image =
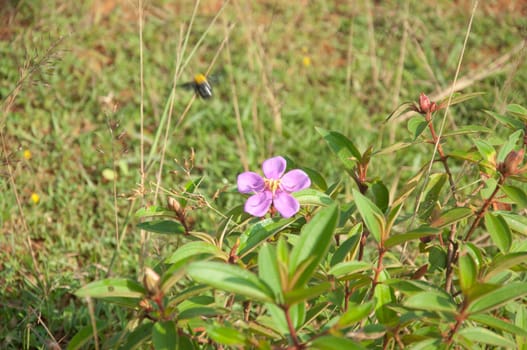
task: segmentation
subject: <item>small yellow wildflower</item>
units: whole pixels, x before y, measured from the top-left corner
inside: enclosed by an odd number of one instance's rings
[[[30,150],[26,149],[25,151],[24,149],[23,155],[24,159],[28,160],[32,158],[32,154]]]
[[[305,67],[309,67],[311,64],[311,58],[308,56],[304,56],[302,62]]]
[[[36,193],[32,193],[31,196],[31,200],[34,204],[38,204],[40,200],[40,196]]]

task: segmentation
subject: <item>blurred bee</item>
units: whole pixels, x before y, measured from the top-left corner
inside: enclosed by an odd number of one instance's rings
[[[206,76],[202,74],[196,74],[193,81],[182,84],[181,87],[187,89],[193,89],[200,97],[204,99],[208,99],[212,97],[212,87],[208,80]]]

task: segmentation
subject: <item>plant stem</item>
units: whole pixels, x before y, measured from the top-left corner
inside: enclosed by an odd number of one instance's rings
[[[379,246],[379,256],[377,264],[377,266],[374,271],[374,277],[372,281],[372,290],[370,298],[372,298],[374,294],[375,289],[379,282],[378,281],[380,274],[383,269],[383,259],[386,252],[386,248],[385,250],[383,246]]]
[[[470,227],[465,237],[464,241],[468,241],[468,240],[471,236],[480,222],[486,212],[493,201],[494,198],[498,192],[501,186],[505,182],[506,176],[501,175],[495,188],[491,195],[487,198],[482,207],[477,213],[474,221]]]
[[[302,347],[296,333],[296,331],[292,322],[289,310],[290,310],[290,306],[284,306],[281,308],[283,308],[285,315],[290,334],[291,337],[295,347],[295,349],[301,349]]]
[[[456,186],[451,172],[449,168],[447,160],[448,158],[444,152],[439,138],[436,133],[432,121],[431,111],[428,111],[425,118],[427,122],[432,138],[434,144],[437,144],[437,150],[439,154],[441,163],[442,163],[448,178],[452,194],[455,200],[457,200]]]

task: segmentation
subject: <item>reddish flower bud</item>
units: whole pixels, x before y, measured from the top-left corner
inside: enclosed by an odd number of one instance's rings
[[[509,175],[513,175],[518,173],[518,168],[523,161],[524,155],[524,149],[522,149],[519,151],[512,150],[507,156],[502,164],[503,164],[501,168],[503,174]]]
[[[431,111],[431,108],[432,104],[428,96],[423,93],[421,93],[419,99],[419,104],[420,112],[423,113],[427,113]]]
[[[155,295],[159,292],[160,276],[153,270],[147,267],[148,268],[145,268],[143,280],[143,284],[146,289],[151,295]]]

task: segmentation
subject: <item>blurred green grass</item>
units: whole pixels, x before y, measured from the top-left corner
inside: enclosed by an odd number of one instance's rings
[[[2,159],[0,210],[0,316],[1,348],[44,348],[53,338],[63,345],[89,320],[84,302],[70,294],[87,281],[104,277],[117,246],[114,223],[113,184],[101,175],[116,162],[119,226],[131,221],[112,274],[134,276],[138,267],[139,233],[127,213],[139,181],[140,111],[139,37],[136,5],[126,1],[0,1],[0,100],[4,102],[17,83],[21,67],[41,58],[49,47],[58,42],[58,48],[36,69],[24,85],[1,126],[3,130],[13,174],[40,271],[35,270],[6,164]],[[258,169],[262,160],[274,155],[287,155],[300,165],[315,168],[332,181],[346,177],[313,127],[336,130],[350,137],[363,151],[369,144],[377,148],[408,138],[405,122],[381,123],[400,102],[417,99],[419,92],[431,94],[445,90],[453,80],[470,13],[470,2],[410,1],[406,11],[402,3],[315,1],[281,2],[277,1],[230,2],[217,20],[183,72],[179,84],[206,70],[223,39],[228,25],[236,24],[229,37],[230,65],[224,48],[213,69],[225,71],[222,82],[214,86],[215,98],[210,101],[196,100],[179,128],[173,128],[192,93],[177,89],[169,144],[161,185],[166,189],[180,189],[188,179],[181,165],[195,151],[192,177],[203,177],[199,192],[211,198],[218,189],[222,193],[213,204],[221,213],[242,201],[233,191],[236,175],[244,169],[240,160],[246,157],[251,169]],[[485,79],[471,82],[464,92],[484,91],[487,95],[452,109],[448,127],[489,123],[481,109],[501,110],[507,102],[525,104],[527,72],[524,66],[524,52],[515,52],[505,63],[506,69],[490,73],[488,64],[518,47],[526,36],[526,9],[522,2],[483,2],[477,12],[461,70],[461,77],[489,73]],[[145,144],[148,155],[172,87],[180,29],[188,25],[194,6],[194,1],[148,1],[144,28]],[[371,167],[372,177],[407,179],[430,156],[425,145],[377,160]],[[189,48],[196,44],[223,2],[210,0],[201,2],[189,36]],[[219,217],[209,211],[197,210],[196,230],[213,232]],[[174,238],[153,236],[151,263],[176,244]],[[99,302],[95,310],[97,317],[126,320],[124,312]],[[146,178],[147,203],[152,202],[157,162]],[[234,81],[244,140],[237,131],[231,77]],[[32,192],[41,196],[36,205],[30,199]],[[22,157],[24,149],[33,153],[29,161]],[[282,122],[281,132],[275,127],[278,119]],[[405,22],[408,30],[403,50]]]

